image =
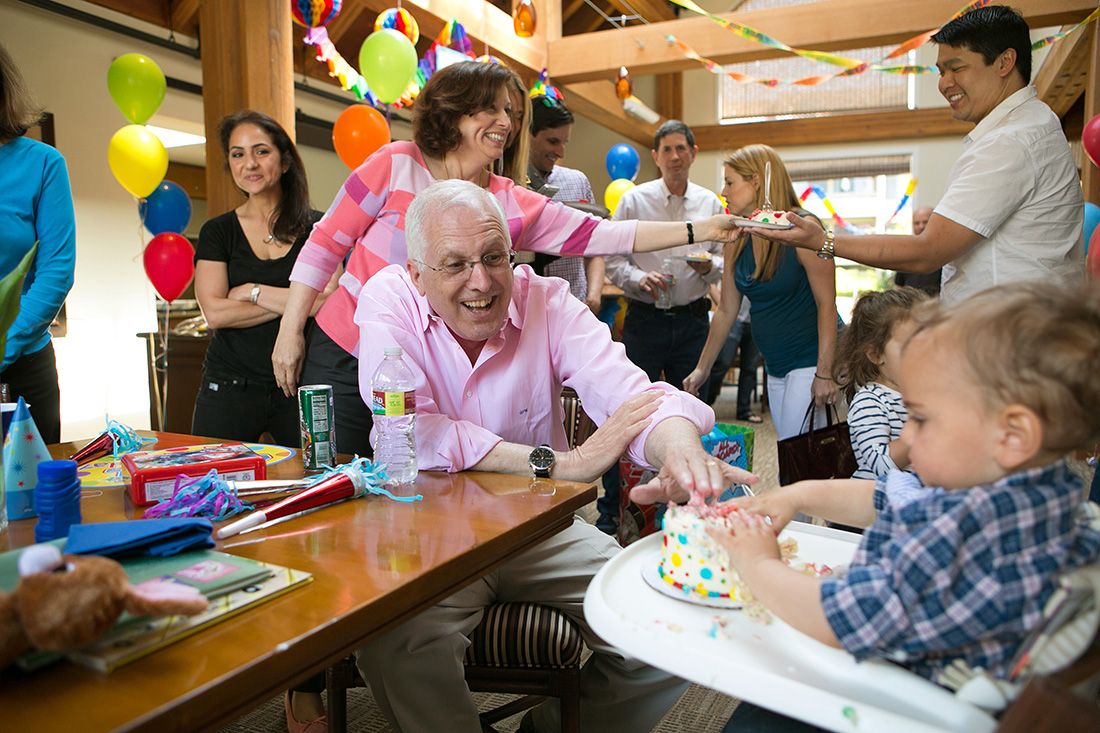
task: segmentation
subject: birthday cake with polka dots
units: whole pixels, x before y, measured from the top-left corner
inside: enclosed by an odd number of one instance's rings
[[[707,507],[670,504],[663,518],[663,537],[661,557],[658,573],[663,581],[687,594],[705,598],[725,598],[735,602],[743,600],[739,577],[730,564],[727,552],[707,534],[706,527],[728,527],[728,520]]]
[[[727,503],[721,505],[695,504],[680,505],[670,504],[663,518],[663,534],[661,556],[658,574],[665,583],[684,592],[685,595],[701,598],[724,599],[739,603],[751,600],[736,571],[731,565],[726,551],[706,531],[708,527],[729,529],[729,515],[737,510],[733,504]],[[780,554],[782,559],[789,564],[798,551],[797,541],[789,537],[780,541]]]

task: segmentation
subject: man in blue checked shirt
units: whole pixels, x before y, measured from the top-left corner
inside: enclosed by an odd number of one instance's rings
[[[823,643],[849,651],[858,659],[887,658],[933,680],[956,658],[1004,678],[1020,645],[1037,623],[1061,573],[1099,560],[1100,528],[1090,525],[1083,510],[1084,481],[1067,466],[1066,453],[1100,440],[1100,381],[1095,378],[1095,355],[1100,353],[1100,289],[1029,283],[990,289],[952,306],[925,305],[915,314],[918,326],[901,354],[900,387],[910,414],[900,438],[907,443],[916,476],[895,471],[876,481],[846,480],[800,482],[756,497],[736,500],[746,512],[731,514],[729,527],[708,530],[724,548],[752,595],[791,626]],[[799,511],[845,524],[868,527],[846,575],[818,579],[789,568],[781,561],[775,535]],[[771,715],[750,706],[730,722],[745,725],[743,716]],[[634,499],[662,499],[659,489],[650,488]]]

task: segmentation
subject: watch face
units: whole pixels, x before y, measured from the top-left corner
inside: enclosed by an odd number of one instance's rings
[[[536,470],[547,470],[551,468],[555,461],[554,453],[549,447],[543,446],[539,446],[532,451],[530,455],[529,460],[531,467]]]

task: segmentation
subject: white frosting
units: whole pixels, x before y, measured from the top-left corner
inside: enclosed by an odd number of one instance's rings
[[[663,532],[662,555],[659,573],[663,580],[689,594],[705,597],[727,597],[735,601],[740,600],[740,584],[737,572],[731,567],[727,552],[707,534],[706,527],[726,526],[724,518],[719,517],[704,519],[689,507],[669,505],[663,519]]]

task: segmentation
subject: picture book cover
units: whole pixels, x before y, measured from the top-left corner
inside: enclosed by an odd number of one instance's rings
[[[259,563],[271,573],[261,581],[241,587],[212,599],[209,609],[193,617],[177,616],[152,619],[144,618],[121,622],[95,643],[66,655],[69,660],[101,672],[106,672],[145,656],[172,643],[182,640],[212,625],[233,617],[261,603],[275,598],[312,580],[312,574],[275,565]]]

